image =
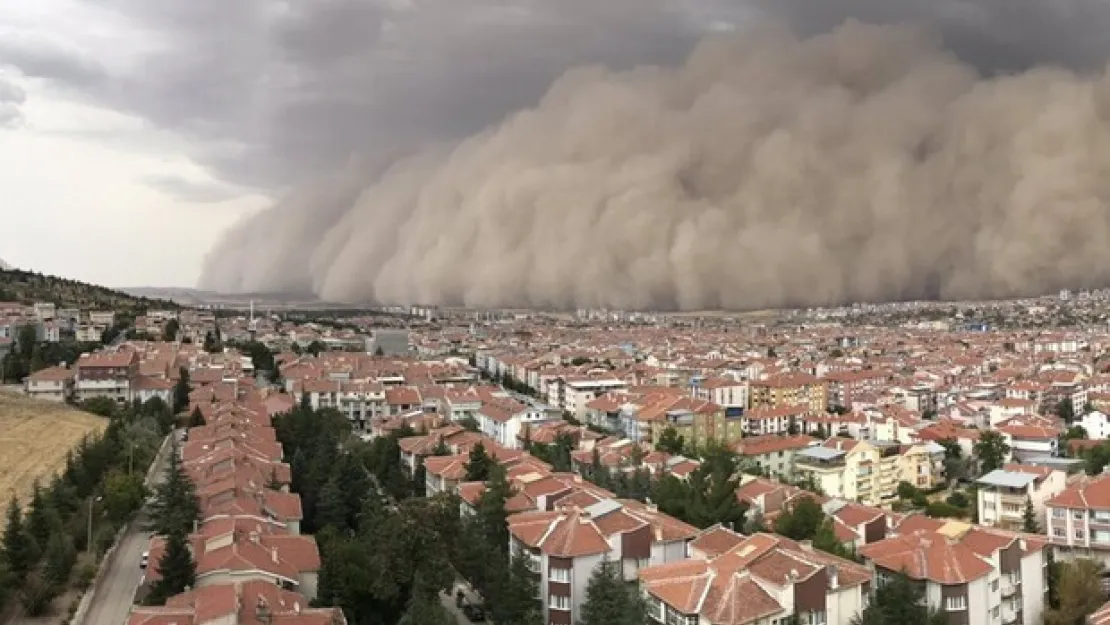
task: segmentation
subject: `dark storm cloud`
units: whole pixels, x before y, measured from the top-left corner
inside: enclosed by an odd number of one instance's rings
[[[0,61],[68,88],[93,102],[141,116],[159,126],[199,139],[196,157],[216,175],[236,184],[284,189],[344,164],[354,155],[378,166],[439,140],[461,138],[499,120],[507,112],[534,104],[550,84],[570,66],[602,62],[616,67],[680,61],[696,40],[700,29],[678,0],[477,0],[316,0],[312,2],[180,0],[88,0],[88,4],[126,16],[144,36],[159,42],[128,70],[106,74],[93,49],[79,57],[41,42],[24,42],[10,49],[0,44]]]

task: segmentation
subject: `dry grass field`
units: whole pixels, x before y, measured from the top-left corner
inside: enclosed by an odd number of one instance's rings
[[[107,425],[106,419],[56,403],[33,400],[9,391],[0,391],[0,506],[4,506],[14,493],[25,504],[37,477],[45,485],[54,473],[64,468],[66,452],[76,446],[86,434],[103,432]]]

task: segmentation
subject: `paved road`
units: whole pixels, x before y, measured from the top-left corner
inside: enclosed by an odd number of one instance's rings
[[[151,533],[131,530],[125,534],[115,552],[103,579],[97,587],[84,621],[84,625],[121,625],[125,623],[134,599],[135,592],[140,583],[142,572],[139,566],[142,553],[147,550]]]
[[[143,521],[141,513],[140,518],[129,526],[109,561],[102,577],[96,588],[83,622],[76,625],[120,625],[125,623],[134,599],[135,593],[141,581],[143,572],[139,567],[142,553],[148,549],[151,533],[143,530]],[[161,454],[155,461],[156,467],[153,473],[150,488],[164,480],[167,454]],[[173,447],[167,446],[166,451]]]

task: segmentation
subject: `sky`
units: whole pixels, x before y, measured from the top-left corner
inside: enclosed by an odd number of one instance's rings
[[[680,65],[705,34],[725,30],[761,12],[809,34],[827,31],[851,17],[883,22],[912,21],[934,26],[961,58],[992,71],[1044,62],[1098,66],[1107,58],[1109,14],[1100,0],[934,0],[604,0],[188,0],[17,0],[0,3],[0,209],[4,224],[0,258],[12,265],[113,286],[193,286],[204,272],[219,274],[227,251],[218,248],[236,224],[260,233],[244,253],[232,254],[236,272],[281,273],[308,247],[349,208],[351,197],[397,159],[496,127],[516,111],[536,106],[567,69],[596,63],[618,71],[641,65]],[[266,237],[275,221],[304,236]],[[337,193],[335,180],[352,176],[364,179]]]
[[[680,58],[693,42],[690,12],[672,12],[672,0],[616,0],[602,8],[590,0],[569,0],[555,11],[539,0],[483,0],[463,6],[451,0],[319,0],[309,4],[276,0],[195,0],[39,0],[0,3],[0,183],[5,229],[20,233],[0,243],[0,258],[13,265],[114,286],[193,286],[204,258],[221,233],[337,165],[353,161],[382,163],[445,136],[463,136],[497,120],[508,111],[532,103],[568,66],[596,61],[630,63]],[[625,31],[645,37],[639,42],[608,36],[604,28],[634,4],[648,9],[642,18],[627,12]]]

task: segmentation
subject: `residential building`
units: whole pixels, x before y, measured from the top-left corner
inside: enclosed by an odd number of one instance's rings
[[[658,511],[655,507],[628,500],[605,499],[587,506],[556,503],[554,509],[520,513],[509,516],[509,528],[513,550],[522,549],[529,555],[532,568],[539,576],[545,623],[572,625],[579,621],[588,583],[596,567],[607,561],[620,568],[621,578],[629,583],[637,580],[640,571],[654,565],[686,559],[687,543],[698,534],[695,528]]]
[[[905,481],[922,490],[932,489],[944,483],[946,479],[944,462],[946,453],[945,448],[939,444],[931,441],[921,443],[901,446],[901,452],[898,459],[899,467],[899,481]]]
[[[797,616],[797,622],[830,625],[847,625],[865,606],[872,589],[873,573],[866,567],[776,535],[763,533],[745,537],[721,528],[710,528],[691,543],[692,558],[645,568],[640,571],[640,583],[648,602],[649,617],[657,624],[758,625],[789,622]]]
[[[1105,440],[1110,438],[1110,416],[1103,412],[1098,410],[1093,410],[1083,415],[1077,424],[1083,428],[1087,434],[1087,438],[1093,440]]]
[[[672,428],[688,443],[703,448],[712,441],[727,445],[740,440],[743,435],[742,417],[727,417],[724,408],[714,403],[685,397],[679,397],[671,401],[667,401],[642,409],[635,417],[641,424],[641,433],[645,429],[642,424],[650,424],[650,440],[655,445],[667,430]]]
[[[49,321],[55,319],[56,315],[56,305],[51,302],[35,302],[32,307],[34,316],[40,321]]]
[[[126,625],[165,625],[173,623],[183,625],[202,625],[210,623],[225,625],[250,625],[279,623],[283,625],[346,625],[347,621],[341,607],[313,608],[305,597],[299,593],[283,589],[273,583],[261,581],[238,581],[199,587],[169,598],[164,606],[133,606]]]
[[[117,350],[115,351],[103,351],[90,354],[83,354],[76,363],[75,393],[77,400],[81,401],[94,397],[108,397],[120,403],[131,401],[131,383],[138,371],[139,357],[136,352],[128,350]]]
[[[103,332],[103,328],[86,324],[82,324],[77,326],[74,332],[76,341],[83,343],[98,343],[102,341]]]
[[[560,378],[553,384],[549,384],[549,391],[548,403],[555,405],[568,412],[580,421],[584,420],[588,403],[606,392],[623,390],[627,389],[627,383],[622,380],[610,378],[602,379],[568,379]]]
[[[827,405],[826,389],[823,381],[809,374],[800,372],[788,372],[770,376],[764,379],[752,381],[750,387],[750,404],[752,408],[764,407],[773,408],[784,408],[802,405],[815,412],[825,412]]]
[[[1044,467],[1016,464],[1007,464],[1001,469],[997,469],[979,478],[977,493],[978,519],[981,524],[1016,531],[1023,531],[1027,501],[1032,503],[1039,528],[1047,528],[1045,521],[1045,506],[1047,501],[1064,491],[1067,481],[1065,472]]]
[[[1062,491],[1045,502],[1046,516],[1045,530],[1056,553],[1064,558],[1090,557],[1110,569],[1110,474],[1096,476],[1082,476],[1075,480]],[[1110,591],[1110,584],[1104,577],[1104,588]]]
[[[749,386],[747,381],[741,381],[728,377],[721,376],[705,379],[691,385],[691,394],[694,398],[714,403],[724,408],[727,416],[737,416],[747,409],[749,404]]]
[[[819,444],[818,440],[805,435],[781,436],[772,434],[745,438],[733,444],[732,448],[738,455],[742,463],[768,476],[790,481],[794,479],[794,459],[797,451]]]
[[[876,573],[876,586],[881,587],[895,575],[904,574],[921,589],[927,605],[946,614],[949,625],[1034,625],[1040,623],[1047,598],[1047,560],[1044,541],[1032,536],[975,526],[961,522],[922,518],[919,524],[924,528],[904,532],[861,547],[858,552]],[[918,524],[917,517],[911,517],[912,522],[903,521],[903,527]]]
[[[315,539],[310,536],[289,534],[268,524],[242,519],[223,519],[205,522],[197,533],[190,537],[190,546],[196,565],[196,584],[198,588],[207,586],[249,581],[268,582],[288,591],[296,591],[310,601],[316,597],[321,560]],[[159,580],[158,563],[165,551],[165,538],[156,535],[151,541],[145,583],[152,583]]]
[[[861,441],[844,438],[831,438],[820,445],[798,450],[795,455],[795,472],[799,479],[808,478],[828,496],[848,499],[871,505],[878,505],[893,498],[898,484],[902,477],[900,462],[900,446],[895,443],[875,441]]]
[[[89,324],[95,326],[106,328],[112,326],[115,322],[115,311],[89,311],[88,316]]]
[[[31,397],[50,401],[63,402],[72,398],[74,390],[75,378],[75,371],[62,366],[57,366],[43,369],[30,375],[25,379],[24,386],[25,393]]]

